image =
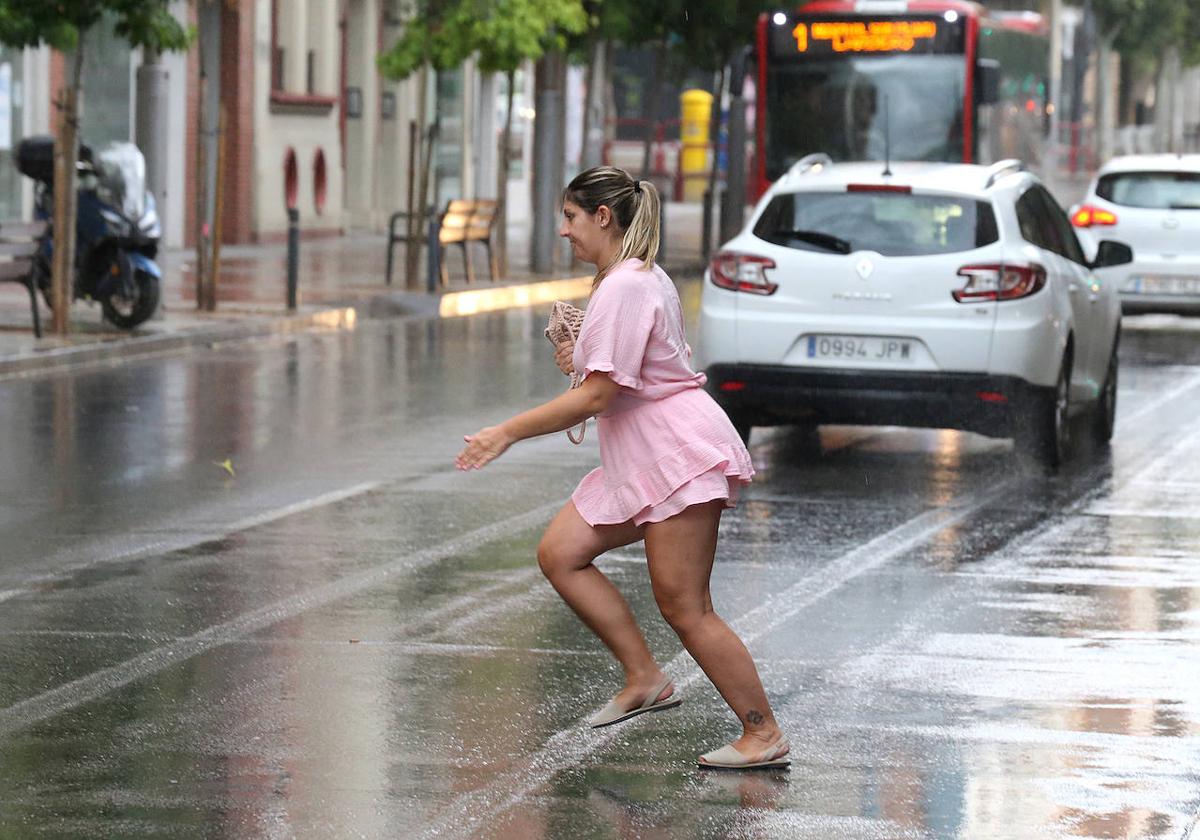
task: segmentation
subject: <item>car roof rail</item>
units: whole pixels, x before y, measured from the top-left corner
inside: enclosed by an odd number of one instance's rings
[[[1026,171],[1025,163],[1018,159],[1005,159],[992,164],[988,169],[988,177],[984,187],[985,190],[991,188],[996,181],[1009,174],[1014,174],[1018,172]]]
[[[788,176],[804,174],[810,170],[819,167],[833,166],[833,160],[828,154],[822,153],[814,153],[805,156],[790,166],[788,172]]]

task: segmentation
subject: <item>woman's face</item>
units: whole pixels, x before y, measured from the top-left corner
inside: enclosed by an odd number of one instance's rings
[[[567,238],[572,244],[575,257],[585,262],[599,266],[602,262],[606,264],[612,248],[617,240],[616,230],[610,208],[606,205],[599,206],[595,213],[589,213],[574,202],[566,200],[563,205],[563,221],[559,229],[559,235]]]

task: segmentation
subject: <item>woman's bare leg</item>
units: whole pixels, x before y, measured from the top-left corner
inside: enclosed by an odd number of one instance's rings
[[[750,754],[766,749],[782,734],[774,717],[751,656],[742,641],[713,610],[709,587],[723,499],[687,508],[679,514],[664,521],[645,525],[645,543],[653,592],[663,616],[679,636],[684,646],[703,670],[738,717],[743,727],[743,735],[733,745],[743,753]]]
[[[607,526],[590,526],[580,515],[572,502],[568,501],[552,521],[543,536],[537,551],[538,562],[544,574],[563,599],[612,652],[624,669],[626,686],[615,698],[619,704],[630,709],[640,704],[663,678],[663,672],[653,656],[627,603],[616,587],[593,563],[594,559],[609,550],[640,541],[643,537],[643,529],[630,523]],[[667,687],[658,698],[663,700],[673,692],[673,687]]]

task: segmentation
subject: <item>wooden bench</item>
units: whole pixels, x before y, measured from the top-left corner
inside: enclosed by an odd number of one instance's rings
[[[438,216],[436,261],[437,271],[441,284],[446,287],[449,283],[445,252],[448,245],[458,245],[462,250],[467,283],[475,283],[475,275],[469,252],[469,243],[478,242],[484,245],[488,259],[489,280],[495,282],[498,270],[492,246],[492,233],[497,220],[498,206],[494,199],[456,199],[448,202],[446,209]],[[390,216],[389,225],[386,283],[391,284],[394,245],[399,241],[410,245],[406,227],[411,214],[400,210]],[[427,230],[416,231],[414,245],[426,244],[431,235]],[[397,224],[404,222],[405,229],[397,232]]]
[[[18,282],[25,286],[29,295],[35,337],[42,337],[39,309],[37,299],[38,285],[34,270],[34,259],[41,246],[41,239],[45,234],[47,226],[46,222],[0,222],[0,258],[6,258],[0,264],[0,281]]]

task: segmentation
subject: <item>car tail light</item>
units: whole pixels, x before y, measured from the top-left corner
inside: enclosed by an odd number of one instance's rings
[[[1117,224],[1117,216],[1110,211],[1090,205],[1082,205],[1071,217],[1072,224],[1077,227],[1086,228],[1096,225],[1101,226],[1109,226]]]
[[[962,266],[956,274],[967,279],[963,287],[952,292],[953,298],[960,303],[1013,300],[1029,296],[1040,290],[1046,283],[1046,272],[1044,267],[1038,264],[979,264]]]
[[[776,267],[776,263],[769,258],[753,255],[723,251],[717,253],[710,262],[710,274],[712,282],[719,287],[735,291],[761,295],[771,295],[777,290],[778,285],[769,281],[765,275],[765,271]]]

